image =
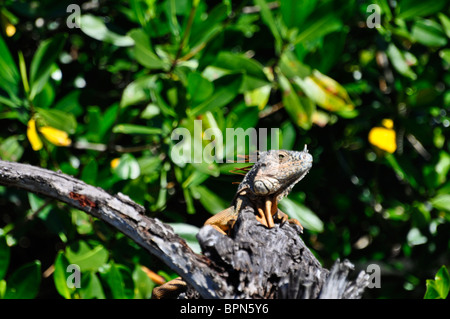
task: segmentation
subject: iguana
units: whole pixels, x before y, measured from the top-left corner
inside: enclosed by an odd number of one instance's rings
[[[277,207],[280,200],[288,195],[296,183],[300,181],[311,169],[313,160],[305,144],[304,151],[271,150],[259,153],[257,161],[248,172],[240,184],[230,207],[209,218],[204,225],[210,225],[223,234],[229,235],[236,221],[241,208],[249,205],[255,207],[254,211],[257,212],[256,219],[267,228],[273,228],[277,222],[282,226],[286,221],[300,226],[300,230],[304,230],[300,222],[294,219],[288,220],[288,216]],[[173,294],[174,290],[181,290],[185,284],[179,277],[169,282],[158,287],[153,290],[153,298],[165,298]]]

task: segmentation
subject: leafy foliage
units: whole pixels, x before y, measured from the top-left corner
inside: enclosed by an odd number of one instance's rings
[[[434,280],[427,280],[426,284],[427,288],[426,293],[424,299],[446,299],[450,290],[450,276],[448,271],[446,267],[442,266],[437,273]]]
[[[449,265],[450,197],[450,145],[448,137],[450,122],[450,49],[450,14],[448,1],[374,0],[375,12],[365,2],[316,0],[246,1],[153,1],[147,0],[88,2],[78,8],[69,1],[52,0],[37,2],[5,0],[0,7],[0,121],[0,155],[3,160],[26,162],[73,175],[112,193],[120,191],[146,207],[150,215],[176,225],[176,229],[195,246],[195,234],[208,216],[226,208],[233,197],[239,178],[228,171],[249,164],[211,163],[194,148],[178,154],[179,141],[172,135],[175,129],[185,129],[202,150],[211,145],[206,136],[209,128],[226,137],[226,129],[279,128],[278,133],[269,137],[269,146],[278,142],[281,148],[301,150],[306,143],[315,159],[311,172],[281,204],[288,214],[300,220],[306,228],[303,238],[327,267],[337,257],[350,259],[361,269],[374,262],[382,268],[381,288],[368,291],[370,297],[422,297],[425,293],[425,282],[443,263]],[[122,235],[81,212],[41,197],[0,187],[0,297],[27,298],[59,295],[65,298],[149,298],[153,285],[177,276]],[[230,148],[228,140],[222,153],[214,149],[220,160],[255,150],[241,142]],[[78,264],[81,270],[81,288],[69,288],[67,265]],[[187,154],[200,157],[199,163],[188,162]],[[428,282],[427,297],[436,286]]]

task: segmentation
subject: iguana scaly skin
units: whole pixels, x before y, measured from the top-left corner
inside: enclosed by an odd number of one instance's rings
[[[296,183],[300,181],[308,172],[312,166],[312,157],[308,152],[306,145],[303,151],[272,150],[260,153],[257,161],[246,175],[240,184],[231,206],[225,210],[213,216],[206,221],[204,225],[210,225],[225,234],[229,233],[235,222],[244,201],[255,207],[255,211],[258,212],[256,219],[268,228],[273,228],[276,220],[282,224],[288,219],[287,215],[278,209],[278,202],[284,197],[288,195]],[[293,219],[288,221],[298,225],[302,228],[301,224],[297,220]]]
[[[230,207],[218,213],[207,220],[204,225],[210,225],[225,235],[229,235],[238,217],[241,207],[252,206],[257,213],[256,218],[260,223],[269,228],[273,228],[276,222],[281,225],[287,221],[291,223],[299,225],[302,231],[301,223],[294,219],[288,220],[288,216],[278,208],[278,202],[283,198],[288,195],[296,183],[300,181],[311,169],[313,160],[312,156],[308,152],[306,144],[303,151],[271,150],[259,153],[257,161],[248,172],[240,184]],[[181,278],[177,278],[158,287],[153,290],[152,298],[158,299],[162,298],[166,298],[186,290],[186,284]]]

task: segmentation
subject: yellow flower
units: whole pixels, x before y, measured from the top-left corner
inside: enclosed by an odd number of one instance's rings
[[[16,30],[15,26],[9,23],[6,25],[5,32],[8,37],[12,37],[16,32]]]
[[[27,137],[34,151],[36,151],[40,150],[43,146],[42,142],[40,139],[36,130],[36,123],[34,119],[30,119],[27,126]]]
[[[71,145],[71,140],[66,132],[49,126],[45,126],[38,128],[39,132],[51,143],[57,146],[67,146]],[[28,123],[27,132],[27,136],[34,151],[40,150],[43,146],[41,139],[40,139],[36,129],[36,123],[35,119],[30,119]]]
[[[382,124],[385,128],[389,129],[393,129],[393,120],[391,119],[384,119],[382,120]]]
[[[59,130],[49,126],[44,126],[39,129],[39,130],[48,141],[57,146],[67,146],[71,145],[71,140],[68,136],[68,134],[64,131]]]
[[[112,169],[114,169],[119,165],[120,159],[121,158],[113,158],[115,159],[111,160],[110,165]]]
[[[368,138],[369,142],[380,149],[385,151],[389,153],[394,153],[397,147],[396,140],[396,133],[393,127],[393,121],[390,119],[385,119],[381,122],[384,127],[375,127],[370,130]]]

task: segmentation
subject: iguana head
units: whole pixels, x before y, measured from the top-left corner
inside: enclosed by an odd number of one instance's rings
[[[303,151],[271,150],[259,153],[258,160],[253,166],[251,170],[247,173],[240,185],[238,191],[245,188],[257,196],[264,196],[273,195],[278,201],[289,194],[295,184],[301,180],[308,172],[312,166],[313,158],[308,152],[306,145]]]

